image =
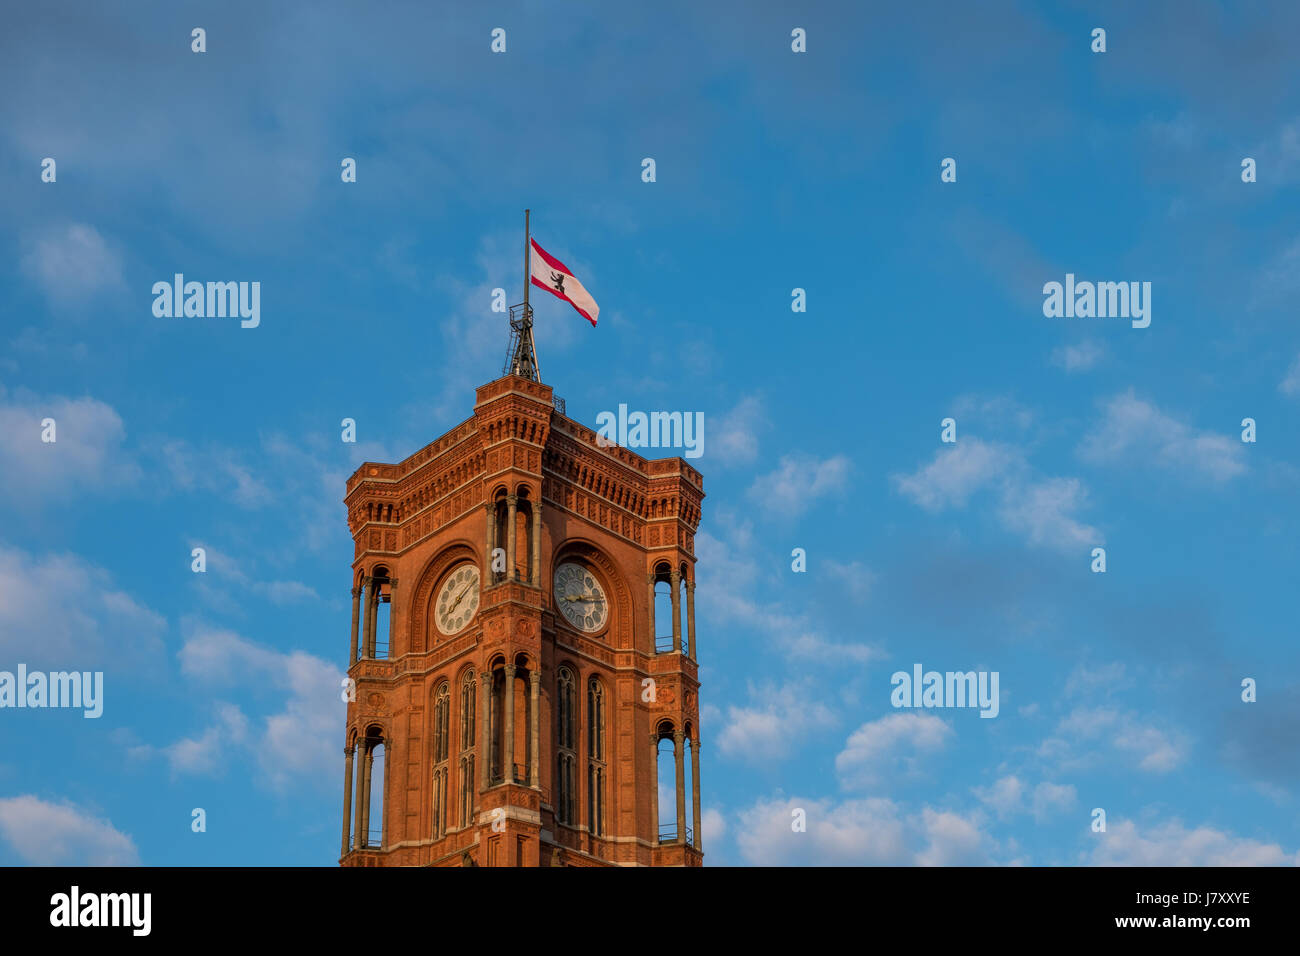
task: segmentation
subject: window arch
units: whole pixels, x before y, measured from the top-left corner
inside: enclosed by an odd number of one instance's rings
[[[435,839],[444,835],[446,828],[446,807],[448,764],[448,724],[450,704],[449,684],[444,680],[435,691],[434,720],[432,741],[433,753],[432,834]]]
[[[475,674],[471,669],[462,679],[460,693],[460,737],[458,769],[459,795],[459,825],[463,828],[472,823],[475,789],[475,771],[476,685]]]
[[[604,836],[606,766],[605,761],[605,729],[606,711],[604,690],[597,678],[591,677],[588,684],[588,816],[591,833],[595,836]]]
[[[556,722],[557,732],[557,804],[556,809],[559,822],[570,825],[576,825],[576,744],[575,683],[572,671],[567,667],[561,667],[557,674]]]

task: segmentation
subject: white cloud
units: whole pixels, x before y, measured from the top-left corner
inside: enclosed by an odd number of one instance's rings
[[[806,455],[784,455],[780,460],[776,469],[755,479],[749,490],[749,495],[768,511],[792,517],[804,513],[821,498],[846,489],[850,466],[847,456],[839,455],[824,459]]]
[[[273,498],[270,488],[247,467],[237,460],[231,449],[212,446],[198,448],[183,440],[171,440],[163,443],[160,449],[163,461],[176,487],[187,492],[227,495],[236,503],[244,507],[256,507],[270,502]]]
[[[876,574],[862,563],[857,561],[845,563],[828,560],[822,563],[826,573],[840,583],[844,593],[849,599],[859,603],[864,602],[869,596],[876,583]]]
[[[1008,817],[1022,810],[1025,786],[1019,778],[1012,774],[999,779],[988,788],[975,788],[974,792],[978,799],[996,812],[1001,817]]]
[[[220,772],[225,753],[231,745],[243,743],[247,739],[248,721],[238,706],[226,702],[218,705],[218,721],[197,738],[183,738],[162,749],[174,775],[215,775]],[[147,748],[143,748],[138,753],[147,752]]]
[[[873,645],[862,643],[839,643],[827,640],[815,632],[804,632],[791,636],[778,636],[777,642],[791,660],[803,660],[827,664],[842,664],[848,662],[863,664],[886,657],[884,650]]]
[[[1300,394],[1300,354],[1298,354],[1289,367],[1287,372],[1282,382],[1278,386],[1280,391],[1286,395],[1293,396]]]
[[[27,864],[41,866],[61,865],[82,866],[127,866],[140,864],[138,852],[132,839],[115,828],[109,821],[97,818],[70,803],[52,803],[30,795],[0,799],[0,834]]]
[[[1061,757],[1061,766],[1077,766],[1087,762],[1087,757],[1068,757],[1067,739],[1077,742],[1101,742],[1127,754],[1136,761],[1136,768],[1153,773],[1163,773],[1175,769],[1185,761],[1190,743],[1182,733],[1163,730],[1141,720],[1135,713],[1109,706],[1089,707],[1075,707],[1056,727],[1056,737],[1050,738],[1040,746],[1040,754],[1050,757]]]
[[[121,418],[111,406],[91,398],[39,397],[25,390],[8,397],[0,387],[0,471],[4,476],[11,504],[62,498],[73,494],[100,491],[132,483],[140,476],[140,469],[122,448],[126,433]],[[55,419],[55,442],[42,442],[43,419]]]
[[[805,617],[789,613],[779,602],[764,602],[752,596],[769,586],[776,568],[765,574],[753,556],[759,549],[750,522],[730,522],[725,512],[714,521],[723,526],[726,541],[702,531],[696,538],[696,552],[701,562],[696,611],[720,626],[730,628],[739,626],[767,634],[791,661],[838,664],[848,661],[863,663],[881,656],[877,647],[861,642],[836,642],[823,637]],[[789,566],[783,557],[779,565],[781,573],[788,572]]]
[[[83,669],[112,660],[138,667],[151,662],[161,652],[166,620],[118,588],[109,572],[71,554],[36,555],[0,544],[0,652],[11,661],[22,661],[33,667],[56,663],[63,667]]]
[[[1064,690],[1066,697],[1090,693],[1099,689],[1107,692],[1131,686],[1133,681],[1126,679],[1126,665],[1122,662],[1114,662],[1096,667],[1080,665],[1068,676]]]
[[[931,461],[910,475],[894,475],[894,482],[899,491],[930,512],[964,507],[975,494],[987,490],[995,494],[999,503],[995,514],[1006,529],[1025,537],[1031,544],[1070,551],[1084,544],[1102,543],[1103,539],[1099,530],[1080,521],[1075,514],[1087,506],[1087,490],[1078,478],[1038,477],[1018,449],[1002,443],[990,443],[977,438],[964,438],[937,451]]]
[[[1101,533],[1095,528],[1076,520],[1074,513],[1085,508],[1088,494],[1078,478],[1050,478],[1006,489],[998,513],[1007,528],[1025,536],[1031,544],[1067,549],[1071,547],[1102,543]]]
[[[1079,453],[1082,458],[1093,463],[1153,463],[1180,474],[1191,474],[1216,483],[1226,482],[1244,473],[1247,469],[1242,442],[1231,436],[1198,431],[1166,414],[1150,403],[1137,398],[1131,389],[1125,393],[1114,396],[1105,406],[1103,420],[1080,442]]]
[[[979,827],[977,818],[924,807],[919,813],[907,813],[899,804],[880,798],[842,800],[776,797],[760,799],[737,814],[736,842],[743,859],[749,864],[770,866],[931,865],[977,865],[989,863],[996,844]],[[792,825],[796,808],[806,813],[806,832],[793,832]]]
[[[916,854],[915,863],[922,866],[952,866],[973,865],[988,862],[985,845],[987,839],[975,822],[954,812],[948,811],[936,811],[927,807],[921,812],[921,828],[927,841],[925,847]]]
[[[1016,775],[1006,775],[987,788],[975,788],[974,792],[978,799],[1004,819],[1028,812],[1040,823],[1052,816],[1066,811],[1077,802],[1077,794],[1074,786],[1042,782],[1031,789]]]
[[[342,716],[341,692],[343,672],[332,663],[300,651],[282,653],[247,640],[233,632],[186,621],[187,638],[179,654],[183,675],[210,685],[244,685],[251,679],[284,690],[284,710],[258,718],[248,718],[240,709],[220,704],[217,722],[197,737],[178,741],[162,749],[176,773],[220,774],[227,757],[239,751],[254,753],[269,785],[282,790],[297,778],[310,778],[323,783],[337,767]]]
[[[705,808],[701,814],[701,842],[704,847],[715,846],[725,837],[727,830],[726,818],[722,812],[715,808]]]
[[[710,433],[707,446],[708,462],[724,465],[745,465],[757,460],[759,449],[759,433],[766,424],[762,400],[756,394],[743,398],[729,411],[710,424]]]
[[[953,736],[951,728],[935,715],[910,713],[891,714],[863,724],[849,736],[843,749],[836,757],[835,766],[842,785],[847,788],[865,790],[880,787],[890,780],[915,774],[919,770],[920,755],[941,750]]]
[[[94,227],[84,224],[72,224],[63,229],[51,231],[40,237],[28,240],[21,265],[25,275],[34,280],[53,303],[62,306],[77,304],[104,290],[124,288],[121,259]]]
[[[788,757],[795,746],[809,733],[834,724],[834,715],[818,698],[816,691],[808,682],[779,686],[750,687],[751,707],[728,706],[725,724],[718,736],[718,747],[725,756],[756,763],[763,763]]]
[[[1061,367],[1068,373],[1086,371],[1092,369],[1106,355],[1105,346],[1090,339],[1073,345],[1061,346],[1052,352],[1052,363]]]
[[[895,476],[894,480],[901,493],[928,511],[938,511],[950,507],[964,507],[971,495],[1006,475],[1019,462],[1019,455],[1007,446],[995,443],[987,443],[977,438],[966,438],[940,449],[929,463],[911,475]]]
[[[241,592],[258,594],[275,604],[282,605],[321,600],[315,589],[304,583],[290,580],[265,580],[259,575],[251,574],[246,571],[243,564],[222,552],[193,540],[190,547],[204,546],[206,555],[207,569],[217,577],[232,582]]]
[[[1264,843],[1205,826],[1189,830],[1176,820],[1141,829],[1131,819],[1108,823],[1107,832],[1095,835],[1096,847],[1081,858],[1084,862],[1101,866],[1162,866],[1195,867],[1300,865],[1300,852],[1289,853],[1276,843]]]

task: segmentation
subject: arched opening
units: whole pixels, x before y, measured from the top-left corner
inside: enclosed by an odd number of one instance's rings
[[[677,840],[676,790],[677,786],[676,765],[671,725],[665,725],[660,728],[655,750],[657,790],[657,809],[656,831],[659,843],[671,843]]]
[[[672,577],[669,567],[665,562],[655,566],[653,577],[654,617],[654,640],[656,653],[669,653],[675,649],[674,637],[678,630],[674,625],[674,605],[672,586]]]
[[[356,776],[356,822],[354,834],[354,848],[378,848],[384,846],[384,799],[386,792],[386,747],[381,728],[376,725],[368,727],[363,738],[357,741],[360,768]]]
[[[375,659],[387,659],[389,655],[391,632],[391,606],[393,585],[387,567],[377,566],[372,573],[366,595],[367,617],[366,638],[362,656]]]
[[[508,497],[504,487],[496,493],[493,504],[492,552],[490,556],[490,582],[495,584],[506,580],[508,567],[506,559],[508,538]]]
[[[592,676],[588,683],[587,697],[588,717],[587,732],[588,780],[588,821],[591,834],[598,837],[605,835],[606,797],[607,774],[606,769],[606,706],[604,690],[598,679]]]
[[[691,613],[693,609],[693,597],[690,592],[691,584],[688,578],[689,570],[687,564],[682,564],[679,570],[679,585],[678,602],[679,612],[677,633],[679,634],[678,649],[683,653],[689,653],[689,647],[688,636],[692,630],[691,619]]]
[[[525,657],[521,655],[513,662],[493,669],[492,676],[489,723],[491,784],[510,783],[532,785],[532,763],[536,756],[532,752],[531,739],[535,713],[531,698],[532,672]]]
[[[516,500],[515,529],[515,551],[513,565],[514,579],[526,582],[531,581],[532,572],[533,538],[533,504],[529,497],[529,489],[521,488]]]
[[[576,689],[573,671],[566,665],[557,670],[556,711],[555,717],[557,761],[556,774],[556,813],[558,822],[571,826],[577,826],[577,740]]]
[[[463,828],[472,823],[475,791],[477,686],[473,670],[466,673],[461,682],[460,701],[460,738],[458,762],[458,790],[459,826]]]
[[[450,691],[448,682],[442,681],[434,693],[433,722],[431,742],[431,761],[433,768],[432,791],[432,838],[437,839],[446,834],[449,757],[449,739]]]

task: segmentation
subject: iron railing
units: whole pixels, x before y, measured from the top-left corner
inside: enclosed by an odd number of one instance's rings
[[[657,636],[655,639],[655,647],[656,653],[668,653],[679,652],[684,654],[688,653],[689,645],[687,637],[683,636],[680,647],[674,647],[674,637],[670,634],[665,636]]]
[[[673,822],[659,825],[659,844],[670,844],[679,842],[677,823]],[[688,825],[684,828],[686,844],[693,845],[694,841],[694,834],[693,827]]]

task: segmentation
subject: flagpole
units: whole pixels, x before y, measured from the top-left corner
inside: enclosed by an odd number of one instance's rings
[[[537,381],[541,382],[540,362],[538,357],[533,334],[531,309],[529,303],[529,297],[531,282],[531,248],[530,225],[530,209],[525,209],[525,275],[523,312],[525,321],[525,333],[528,337]]]

